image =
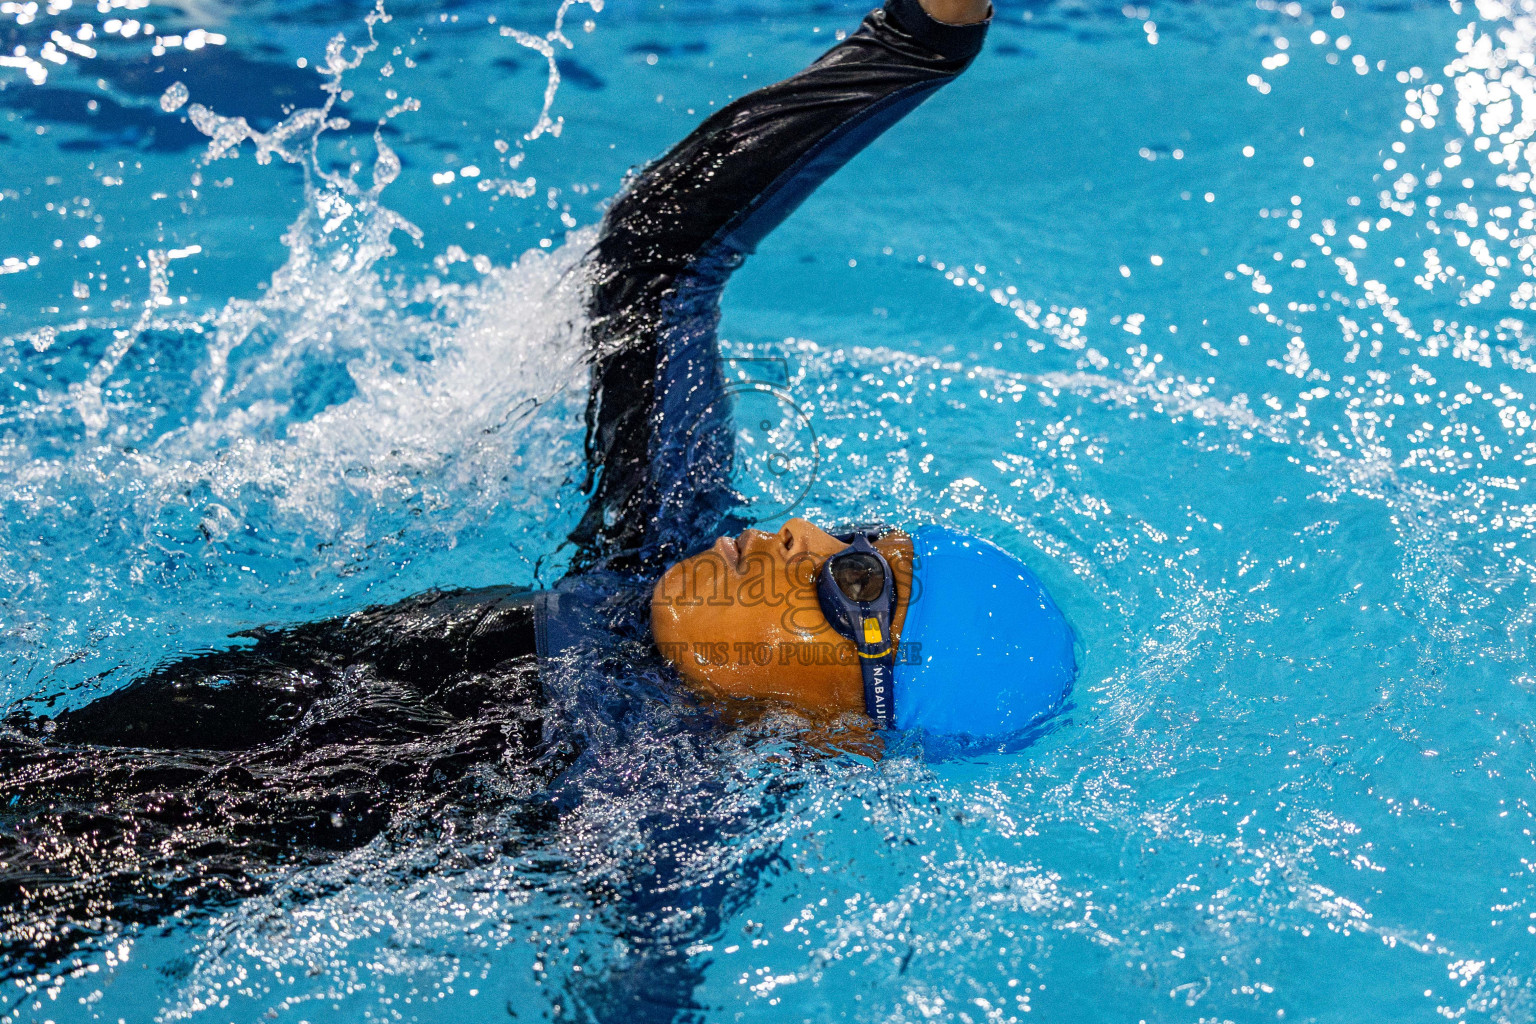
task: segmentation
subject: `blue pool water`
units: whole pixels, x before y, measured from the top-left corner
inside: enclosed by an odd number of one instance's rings
[[[907,746],[880,762],[799,757],[784,731],[725,739],[718,759],[693,759],[664,728],[628,737],[577,783],[559,839],[536,873],[515,855],[454,867],[451,836],[413,850],[366,848],[324,869],[293,870],[270,894],[149,929],[114,930],[55,969],[6,983],[0,1021],[570,1020],[586,1013],[576,983],[629,962],[688,964],[692,994],[629,1018],[768,1021],[1536,1021],[1536,708],[1531,304],[1536,300],[1536,10],[1528,1],[1118,4],[1005,2],[977,66],[860,156],[772,236],[726,291],[722,334],[740,393],[790,426],[765,439],[745,415],[741,485],[762,515],[953,522],[1027,559],[1080,629],[1085,668],[1068,710],[1022,754],[944,761]],[[858,21],[862,4],[759,2],[364,3],[7,0],[0,15],[0,680],[6,700],[71,706],[242,628],[339,613],[434,586],[548,582],[560,574],[560,540],[580,513],[580,294],[570,273],[622,178],[729,98],[794,71]],[[640,938],[590,896],[604,880],[642,888],[660,857],[675,865]],[[715,886],[730,890],[725,922],[699,926],[689,900]]]

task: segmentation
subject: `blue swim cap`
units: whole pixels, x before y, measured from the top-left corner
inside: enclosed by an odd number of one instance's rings
[[[1012,733],[1031,725],[1059,706],[1077,674],[1073,628],[1034,574],[1021,561],[991,543],[936,525],[915,530],[913,591],[900,636],[901,647],[914,653],[914,662],[900,658],[895,673],[896,727],[985,739]]]

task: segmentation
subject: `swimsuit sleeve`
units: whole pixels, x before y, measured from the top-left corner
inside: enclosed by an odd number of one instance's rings
[[[68,743],[172,749],[247,750],[291,734],[316,701],[345,690],[344,680],[360,681],[355,672],[400,684],[427,718],[445,713],[454,718],[472,717],[487,703],[521,701],[535,705],[542,700],[511,667],[521,660],[533,665],[537,654],[533,597],[517,588],[498,587],[456,592],[428,591],[392,605],[371,607],[349,616],[278,629],[259,629],[239,635],[255,642],[248,646],[211,651],[174,661],[80,708],[62,712],[52,720],[52,737]],[[403,716],[411,709],[402,703],[396,710]]]
[[[588,511],[572,534],[578,568],[602,560],[650,565],[682,557],[724,526],[737,502],[729,481],[733,439],[716,346],[719,295],[732,272],[766,235],[852,156],[969,65],[980,49],[988,25],[951,26],[929,18],[916,0],[891,0],[865,18],[860,28],[799,74],[730,103],[637,177],[606,214],[593,255],[594,288],[590,308],[595,379],[587,414]]]

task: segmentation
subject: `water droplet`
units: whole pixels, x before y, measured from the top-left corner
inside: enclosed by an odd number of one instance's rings
[[[180,81],[176,81],[166,88],[160,99],[160,105],[163,111],[169,113],[180,109],[187,101],[189,97],[189,91],[186,85]]]

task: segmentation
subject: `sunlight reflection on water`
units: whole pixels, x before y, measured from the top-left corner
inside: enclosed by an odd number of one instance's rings
[[[727,356],[781,362],[774,384],[815,429],[817,469],[796,514],[953,521],[1027,557],[1084,632],[1087,669],[1067,715],[1020,757],[928,762],[912,747],[878,765],[797,754],[790,721],[704,747],[664,709],[569,782],[559,842],[466,865],[452,835],[369,848],[200,921],[118,935],[49,976],[16,979],[12,1019],[427,1019],[601,1012],[582,975],[633,984],[634,967],[674,960],[705,1020],[1531,1019],[1536,856],[1529,788],[1533,765],[1531,426],[1533,252],[1532,10],[1517,3],[1383,8],[1260,4],[1003,8],[978,66],[835,179],[773,238],[726,295]],[[316,29],[259,9],[106,3],[4,4],[0,235],[6,398],[0,404],[0,608],[10,697],[74,703],[243,625],[332,614],[439,583],[531,582],[579,512],[581,258],[604,196],[728,94],[794,70],[857,10],[612,8],[567,38],[549,5],[337,12]],[[718,926],[700,909],[711,890],[731,893]]]

